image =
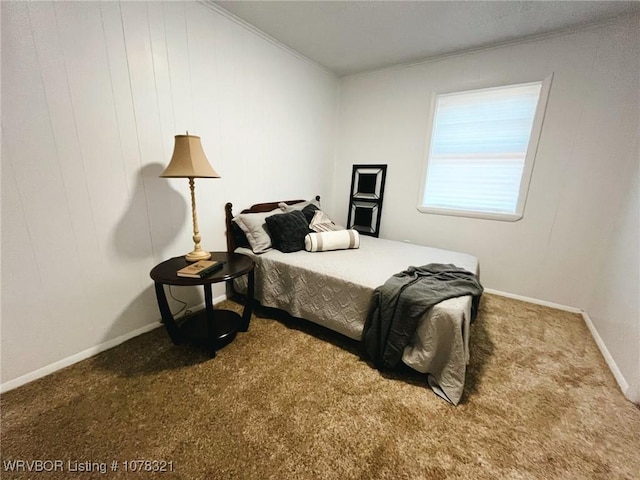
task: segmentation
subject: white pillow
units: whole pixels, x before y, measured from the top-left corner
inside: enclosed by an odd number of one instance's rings
[[[240,214],[232,219],[242,230],[245,234],[253,252],[256,253],[264,253],[272,248],[272,244],[266,223],[266,217],[276,214],[281,214],[285,213],[279,208],[267,212]]]
[[[350,229],[352,230],[329,231],[323,232],[316,232],[307,234],[305,238],[305,250],[311,252],[345,249],[359,248],[360,241],[358,231]]]

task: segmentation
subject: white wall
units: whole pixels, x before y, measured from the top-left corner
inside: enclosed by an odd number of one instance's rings
[[[635,158],[632,162],[634,169],[630,172],[627,181],[620,184],[624,193],[624,197],[617,210],[614,229],[608,239],[604,239],[603,246],[604,253],[598,266],[597,277],[587,309],[590,318],[603,342],[613,357],[623,381],[623,389],[629,398],[640,405],[640,175],[638,165],[638,144],[636,140]]]
[[[640,27],[637,16],[568,34],[416,64],[341,78],[334,204],[343,206],[339,220],[345,222],[352,165],[360,163],[389,164],[381,225],[381,236],[470,253],[479,257],[483,285],[493,289],[573,307],[594,309],[593,324],[630,385],[640,377],[639,346],[637,193],[629,180],[638,164]],[[543,79],[553,73],[554,78],[523,219],[514,223],[419,213],[416,208],[424,159],[430,96],[435,92],[462,90]]]
[[[174,134],[188,132],[201,136],[205,152],[222,179],[195,181],[203,248],[224,251],[224,204],[230,200],[241,209],[255,202],[329,194],[334,147],[332,142],[337,90],[336,77],[196,2],[2,2],[2,257],[1,378],[5,389],[46,372],[51,366],[158,322],[159,316],[149,272],[156,263],[191,250],[191,217],[187,181],[157,178],[171,157]],[[202,298],[198,289],[175,289],[173,293],[194,304]],[[214,296],[224,293],[220,285]]]

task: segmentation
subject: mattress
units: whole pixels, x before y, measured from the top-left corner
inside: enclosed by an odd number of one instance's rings
[[[296,317],[307,319],[331,329],[355,340],[360,340],[374,290],[393,275],[411,266],[419,266],[431,263],[450,263],[474,273],[478,273],[478,260],[471,255],[407,243],[365,236],[361,236],[359,249],[316,252],[300,251],[287,254],[274,249],[258,255],[246,248],[238,248],[235,252],[250,256],[256,262],[255,287],[255,299],[265,306],[281,309]],[[471,315],[471,296],[465,296],[444,301],[433,307],[421,322],[410,344],[405,348],[402,359],[404,363],[415,370],[429,375],[429,383],[436,393],[456,405],[461,397],[466,366],[469,359],[469,326]],[[240,292],[244,290],[243,285],[235,285]]]

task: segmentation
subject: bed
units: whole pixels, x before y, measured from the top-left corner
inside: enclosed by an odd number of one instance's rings
[[[478,260],[467,254],[361,235],[359,248],[317,252],[299,251],[286,253],[271,247],[260,253],[254,252],[250,245],[239,246],[243,241],[233,218],[250,218],[268,215],[287,205],[294,207],[302,204],[303,200],[290,200],[285,202],[269,202],[254,205],[235,216],[230,203],[226,204],[227,250],[249,256],[256,264],[254,297],[261,305],[283,310],[291,315],[317,323],[357,341],[361,338],[374,291],[390,277],[412,265],[423,265],[431,263],[449,263],[473,273],[478,274]],[[463,394],[466,366],[469,361],[469,337],[472,303],[471,295],[443,301],[434,306],[421,321],[409,345],[403,351],[402,362],[416,371],[426,374],[426,379],[435,393],[456,406]],[[246,287],[238,282],[234,288],[241,293]]]

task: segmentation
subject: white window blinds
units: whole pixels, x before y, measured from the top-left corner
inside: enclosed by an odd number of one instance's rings
[[[493,214],[518,215],[528,185],[528,174],[523,182],[526,164],[533,161],[533,156],[528,154],[543,82],[525,84],[441,95],[436,96],[433,123],[422,202],[420,210],[435,213],[446,213],[438,210],[488,213]]]

